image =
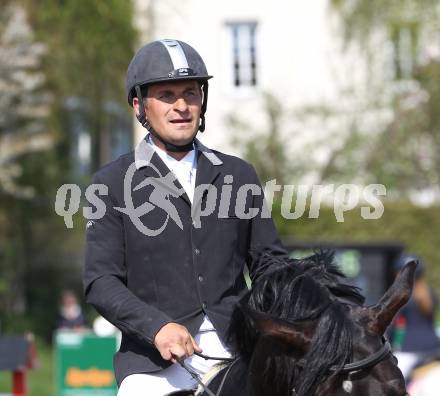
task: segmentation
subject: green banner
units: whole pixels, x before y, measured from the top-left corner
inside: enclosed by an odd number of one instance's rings
[[[117,348],[117,340],[115,336],[105,337],[99,337],[91,333],[60,332],[55,335],[57,376],[56,376],[57,396],[115,396],[117,393],[117,388],[114,377],[112,364],[113,356]]]

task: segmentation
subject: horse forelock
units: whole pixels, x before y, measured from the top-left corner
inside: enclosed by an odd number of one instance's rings
[[[304,357],[304,368],[294,380],[295,386],[298,396],[313,395],[319,384],[323,382],[329,375],[329,369],[333,366],[342,367],[346,362],[350,360],[352,355],[353,329],[353,323],[345,310],[341,304],[333,300],[328,307],[319,318],[313,339],[309,350]]]
[[[293,323],[306,320],[316,320],[316,327],[310,349],[303,357],[306,369],[302,370],[293,357],[267,356],[266,367],[271,367],[266,374],[271,382],[275,377],[285,382],[290,389],[295,388],[298,395],[311,395],[326,377],[331,366],[342,366],[350,356],[352,352],[353,324],[346,311],[336,297],[345,297],[359,303],[364,300],[357,289],[340,283],[341,273],[333,261],[333,252],[321,251],[312,256],[300,260],[292,259],[281,260],[268,257],[269,261],[276,264],[275,269],[269,269],[261,275],[240,303],[253,309]],[[230,338],[235,346],[237,353],[249,360],[254,352],[260,335],[256,329],[252,319],[238,307],[234,312],[229,331]]]

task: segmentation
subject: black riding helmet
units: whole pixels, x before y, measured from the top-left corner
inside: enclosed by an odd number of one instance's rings
[[[141,88],[145,88],[150,84],[158,82],[165,82],[187,80],[196,80],[200,82],[203,92],[203,101],[201,109],[199,130],[203,132],[205,128],[205,113],[207,108],[208,90],[208,79],[212,78],[208,73],[202,58],[191,46],[181,41],[169,39],[165,39],[152,42],[142,47],[133,58],[128,67],[126,82],[126,87],[129,106],[133,106],[133,98],[137,96],[141,103],[140,110],[138,117],[139,122],[165,144],[168,151],[187,151],[192,148],[192,142],[183,146],[178,146],[165,141],[153,131],[145,116],[145,112],[143,102],[143,96],[141,92]]]

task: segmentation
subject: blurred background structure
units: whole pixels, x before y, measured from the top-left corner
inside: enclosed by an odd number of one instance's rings
[[[125,70],[135,50],[147,41],[164,37],[185,40],[201,52],[212,75],[206,131],[200,138],[208,146],[243,156],[255,165],[263,183],[276,178],[278,184],[384,184],[387,189],[384,214],[379,220],[364,220],[356,209],[346,213],[344,223],[337,223],[331,206],[321,208],[319,219],[309,219],[306,214],[295,220],[285,220],[274,207],[273,214],[286,241],[349,243],[396,242],[426,259],[428,281],[440,292],[439,249],[440,203],[440,0],[317,0],[310,2],[282,0],[264,1],[136,0],[1,0],[0,6],[0,333],[33,331],[45,351],[50,340],[57,312],[57,296],[67,287],[81,295],[80,275],[82,262],[84,220],[80,211],[74,218],[74,229],[66,229],[62,218],[54,214],[55,191],[64,183],[77,183],[84,188],[94,170],[132,148],[145,134],[131,114],[124,91]],[[90,320],[95,312],[85,311]]]

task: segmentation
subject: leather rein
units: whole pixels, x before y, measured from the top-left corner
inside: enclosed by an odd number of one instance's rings
[[[178,358],[176,359],[180,366],[188,372],[191,376],[209,396],[220,396],[223,387],[227,377],[231,369],[234,364],[239,358],[224,358],[208,356],[198,352],[194,352],[194,354],[206,360],[214,360],[226,362],[230,362],[231,363],[226,371],[226,372],[218,389],[217,393],[214,393],[208,386],[204,384],[198,373],[195,372],[190,366],[186,364],[182,358]]]

